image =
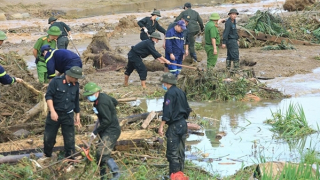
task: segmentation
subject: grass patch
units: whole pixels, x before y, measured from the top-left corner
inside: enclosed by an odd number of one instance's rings
[[[273,46],[266,46],[261,49],[263,50],[295,50],[296,48],[290,44],[285,42],[283,39],[280,44]]]
[[[204,45],[203,47],[202,43],[195,42],[195,49],[196,51],[203,50],[204,50]]]
[[[303,108],[301,105],[297,104],[290,103],[288,109],[284,112],[282,112],[279,108],[276,112],[272,112],[272,115],[273,119],[268,119],[265,123],[269,124],[272,126],[271,131],[278,133],[278,137],[280,138],[289,139],[294,138],[298,138],[317,132],[311,128],[310,128],[305,116]]]

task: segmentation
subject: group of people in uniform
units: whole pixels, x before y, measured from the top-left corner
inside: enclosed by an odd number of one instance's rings
[[[239,39],[236,28],[236,18],[239,13],[234,8],[228,13],[230,17],[226,20],[221,19],[218,13],[211,14],[209,21],[205,26],[198,12],[190,8],[192,3],[184,3],[184,10],[166,30],[157,22],[161,16],[160,10],[154,10],[151,15],[140,20],[138,24],[141,28],[140,38],[141,42],[132,47],[128,54],[128,63],[126,68],[124,85],[128,86],[129,77],[135,68],[139,75],[142,87],[146,88],[147,69],[141,59],[151,55],[166,66],[166,70],[161,79],[162,87],[166,92],[164,96],[162,121],[158,130],[159,135],[164,136],[164,124],[169,125],[165,134],[167,141],[166,157],[169,163],[169,177],[174,178],[189,179],[184,175],[185,149],[185,144],[187,132],[187,120],[192,110],[189,105],[185,93],[176,86],[177,78],[181,71],[181,64],[185,57],[190,55],[194,61],[198,61],[194,46],[196,35],[203,31],[205,35],[205,50],[207,54],[207,67],[214,67],[217,61],[220,41],[220,37],[217,25],[222,22],[226,22],[222,40],[222,48],[227,47],[227,53],[226,68],[230,69],[232,60],[235,68],[239,68]],[[47,35],[38,39],[34,46],[33,53],[36,60],[39,83],[49,83],[45,97],[49,108],[49,112],[46,119],[44,137],[44,154],[43,161],[51,159],[53,148],[56,142],[56,136],[59,128],[61,127],[64,140],[65,157],[71,159],[75,151],[75,126],[80,126],[79,85],[78,80],[84,77],[82,71],[82,62],[79,56],[71,51],[67,50],[69,40],[72,40],[70,27],[62,22],[57,22],[55,17],[51,17],[47,20],[50,25]],[[99,163],[101,179],[106,179],[106,169],[108,166],[113,175],[113,179],[120,179],[120,169],[111,156],[111,152],[114,148],[121,131],[116,112],[117,100],[102,92],[101,88],[95,82],[90,82],[85,85],[83,94],[93,105],[93,111],[98,118],[95,128],[91,134],[91,140],[99,137],[97,148],[96,158]],[[24,81],[19,78],[9,76],[0,65],[0,83],[5,84]],[[165,52],[164,58],[155,48],[155,44],[162,40],[161,36],[156,30],[164,34],[165,38],[163,45]],[[7,38],[4,32],[0,31],[0,45]],[[60,73],[56,76],[55,71]]]

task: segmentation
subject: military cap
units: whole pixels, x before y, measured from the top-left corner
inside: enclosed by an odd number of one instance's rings
[[[72,66],[74,67],[70,67],[72,68],[66,71],[66,75],[70,76],[74,78],[81,79],[85,78],[84,77],[82,73],[82,68],[81,68],[77,66]]]
[[[187,2],[186,4],[185,2],[183,9],[187,8],[191,8],[191,3]]]
[[[53,21],[56,21],[58,19],[54,17],[50,17],[48,20],[48,24],[49,24]]]
[[[162,82],[170,84],[175,85],[177,84],[177,79],[175,75],[171,73],[166,73],[162,75],[161,83]]]
[[[235,9],[231,9],[228,14],[229,15],[232,13],[237,13],[235,14],[239,15],[238,11]]]
[[[161,17],[160,12],[159,10],[154,10],[151,15],[158,15],[156,16]]]

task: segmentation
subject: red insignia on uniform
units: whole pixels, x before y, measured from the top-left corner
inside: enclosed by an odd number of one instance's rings
[[[165,102],[165,105],[169,105],[170,104],[170,100],[168,98]]]

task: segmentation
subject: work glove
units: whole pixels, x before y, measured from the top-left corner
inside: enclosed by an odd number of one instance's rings
[[[93,133],[89,136],[93,139],[97,138],[95,137],[97,136]]]
[[[70,34],[69,36],[69,40],[73,40],[72,36]]]
[[[148,30],[149,29],[145,28],[144,31],[147,35],[148,34]]]

